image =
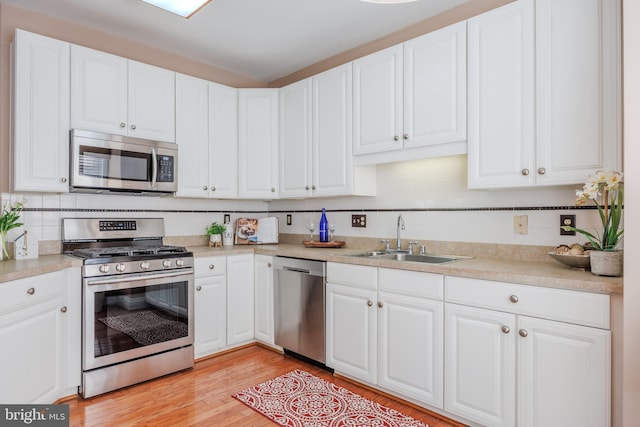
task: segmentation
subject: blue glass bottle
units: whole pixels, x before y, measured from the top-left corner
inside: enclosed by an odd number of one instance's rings
[[[328,222],[326,216],[325,208],[322,208],[322,212],[321,217],[319,223],[319,238],[320,242],[327,242],[329,241],[329,237]]]

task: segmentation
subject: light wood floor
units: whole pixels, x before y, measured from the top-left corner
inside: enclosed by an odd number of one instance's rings
[[[232,393],[296,369],[303,369],[317,376],[333,382],[365,397],[397,410],[435,427],[450,427],[459,425],[435,417],[431,414],[334,376],[321,369],[291,357],[257,346],[250,347],[198,362],[193,370],[182,372],[85,400],[78,397],[62,402],[70,405],[70,426],[110,427],[133,426],[252,426],[275,426],[268,419],[231,397]]]

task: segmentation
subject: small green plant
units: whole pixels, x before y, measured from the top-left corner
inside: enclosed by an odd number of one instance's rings
[[[218,223],[214,222],[206,228],[206,235],[208,236],[216,234],[221,234],[226,230],[226,226]]]

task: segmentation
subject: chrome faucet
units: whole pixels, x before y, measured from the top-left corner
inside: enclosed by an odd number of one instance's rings
[[[399,215],[397,221],[397,236],[396,251],[400,251],[401,249],[401,241],[400,232],[401,230],[405,230],[405,224],[402,215]]]

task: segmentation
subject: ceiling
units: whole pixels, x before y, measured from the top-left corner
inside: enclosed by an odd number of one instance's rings
[[[419,0],[411,3],[391,5],[369,3],[358,0],[214,0],[189,19],[185,19],[138,0],[0,0],[6,3],[110,33],[269,83],[312,64],[430,17],[464,3],[470,0]]]

